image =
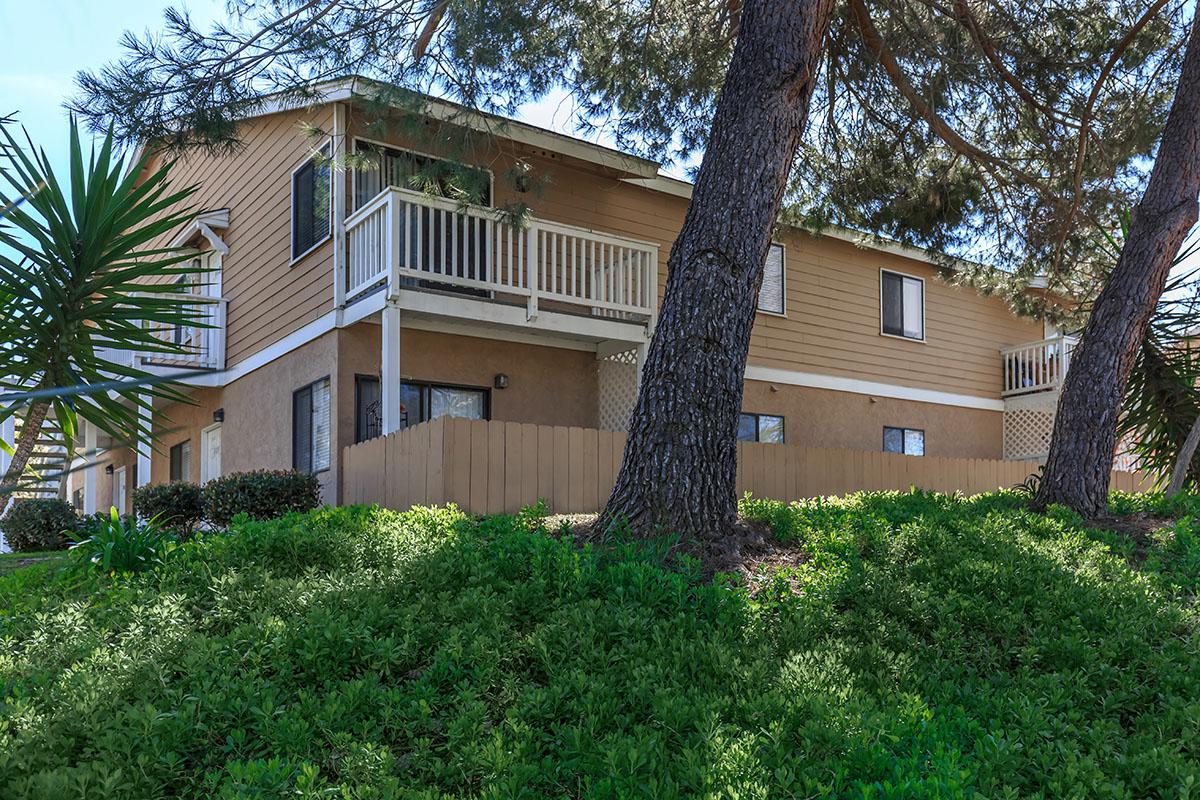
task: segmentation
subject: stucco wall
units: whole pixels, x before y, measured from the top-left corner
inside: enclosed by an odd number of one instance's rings
[[[882,451],[883,426],[924,429],[926,456],[999,459],[1002,455],[1002,412],[974,409],[757,381],[746,381],[742,409],[747,412],[781,415],[785,417],[785,443],[805,446]]]

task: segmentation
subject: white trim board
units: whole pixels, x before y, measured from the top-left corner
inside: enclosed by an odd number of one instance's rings
[[[868,395],[919,402],[1000,412],[1005,411],[1005,404],[1003,400],[984,397],[931,390],[828,375],[798,372],[767,367],[747,366],[744,379]]]

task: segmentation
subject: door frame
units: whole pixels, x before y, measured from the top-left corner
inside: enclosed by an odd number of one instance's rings
[[[221,422],[216,422],[202,429],[200,437],[200,479],[199,483],[202,485],[213,478],[220,476],[220,464],[218,461],[216,474],[206,478],[207,470],[209,459],[208,437],[213,431],[217,431],[219,436],[223,423]]]

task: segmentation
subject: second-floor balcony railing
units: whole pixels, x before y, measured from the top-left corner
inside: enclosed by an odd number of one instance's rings
[[[1002,349],[1001,354],[1004,374],[1002,396],[1006,397],[1037,392],[1060,390],[1069,366],[1071,355],[1077,343],[1077,337],[1063,335]]]
[[[469,205],[393,187],[380,193],[346,219],[348,261],[344,282],[345,297],[348,301],[386,283],[396,288],[455,288],[526,300],[531,317],[537,314],[539,303],[566,311],[574,308],[595,314],[646,320],[655,312],[658,270],[658,246],[619,236],[535,218],[522,228],[499,220],[495,209]]]
[[[181,347],[184,353],[137,353],[140,363],[147,365],[219,370],[225,367],[225,323],[227,300],[223,298],[214,298],[201,294],[193,293],[180,296],[195,302],[196,317],[203,325],[160,326],[153,330],[154,336],[166,342]]]

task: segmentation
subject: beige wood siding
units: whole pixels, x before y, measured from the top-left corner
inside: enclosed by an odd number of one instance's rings
[[[332,105],[315,110],[279,113],[245,122],[238,131],[243,145],[233,154],[188,153],[178,160],[170,174],[174,187],[199,186],[190,203],[199,211],[230,209],[230,229],[218,232],[231,249],[223,259],[221,292],[228,299],[226,353],[229,367],[333,309],[333,247],[329,240],[292,266],[291,261],[291,174],[312,152],[312,143],[300,128],[304,122],[328,131],[332,129]]]
[[[751,365],[993,398],[1001,391],[1000,347],[1043,338],[1041,322],[1015,317],[1001,300],[949,284],[932,265],[919,260],[863,248],[843,240],[788,230],[778,238],[786,245],[786,316],[757,315],[748,357]],[[659,297],[663,297],[669,253],[686,211],[687,200],[627,183],[616,173],[566,157],[502,141],[490,148],[479,148],[477,163],[495,173],[495,205],[524,201],[538,217],[658,243],[660,259]],[[926,341],[916,342],[880,335],[880,271],[882,267],[925,279]],[[519,156],[549,180],[540,191],[516,193],[504,176]],[[374,132],[368,134],[352,124],[350,133],[430,153],[437,148]]]

